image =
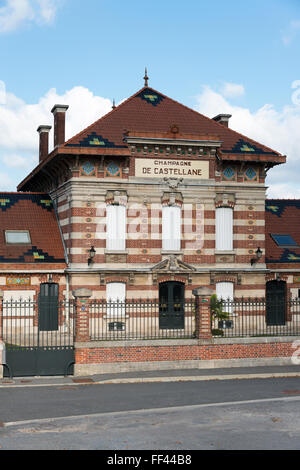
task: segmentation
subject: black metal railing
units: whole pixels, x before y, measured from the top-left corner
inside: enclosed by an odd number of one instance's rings
[[[74,301],[49,302],[45,305],[33,300],[24,300],[20,299],[3,301],[2,308],[2,314],[0,320],[0,336],[6,344],[7,348],[12,349],[44,347],[64,347],[73,345],[74,341],[76,305]]]
[[[91,340],[124,340],[147,339],[169,339],[191,338],[195,337],[195,300],[189,300],[174,302],[167,302],[163,303],[156,300],[127,300],[124,302],[108,302],[103,300],[91,301],[90,308],[90,336]]]
[[[300,335],[300,299],[286,300],[284,298],[258,299],[248,299],[242,298],[233,300],[227,299],[222,299],[222,306],[219,312],[212,312],[211,320],[213,336],[232,337],[285,336],[295,336]]]
[[[187,339],[196,337],[196,306],[195,299],[175,302],[160,302],[156,300],[127,300],[123,302],[109,302],[105,300],[90,300],[89,305],[89,337],[91,341],[102,340],[135,340],[158,339]],[[53,346],[62,347],[74,344],[76,313],[76,302],[72,300],[60,302],[50,305],[46,308],[37,301],[27,300],[11,300],[3,302],[2,313],[0,320],[0,336],[10,348],[43,346],[41,347]],[[229,338],[236,337],[283,336],[300,336],[300,299],[249,299],[241,298],[232,300],[228,299],[222,301],[221,308],[215,311],[211,310],[211,327],[213,336]]]

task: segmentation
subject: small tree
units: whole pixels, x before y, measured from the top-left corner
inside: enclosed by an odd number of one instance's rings
[[[210,299],[211,323],[213,319],[219,320],[217,321],[228,319],[228,318],[230,314],[229,313],[224,311],[223,308],[223,300],[218,298],[216,294],[213,294]],[[223,336],[224,332],[220,329],[219,328],[217,329],[212,329],[212,334],[214,335]]]

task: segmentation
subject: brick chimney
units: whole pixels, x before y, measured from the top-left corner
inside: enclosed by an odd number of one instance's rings
[[[226,127],[229,127],[229,119],[233,116],[229,114],[220,114],[216,116],[212,119]]]
[[[38,132],[40,137],[39,142],[39,162],[40,162],[46,158],[47,158],[49,151],[49,133],[51,129],[51,126],[46,125],[42,125],[38,127],[37,132]]]
[[[64,144],[65,140],[65,116],[67,109],[68,111],[69,106],[56,104],[52,109],[51,112],[53,113],[54,117],[54,148],[63,144]]]

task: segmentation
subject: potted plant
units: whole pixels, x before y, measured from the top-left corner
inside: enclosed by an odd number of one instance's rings
[[[210,299],[211,320],[216,319],[218,322],[218,327],[222,321],[224,320],[228,320],[230,314],[229,313],[224,311],[223,308],[223,300],[218,298],[216,294],[213,294]],[[223,328],[222,330],[219,326],[218,329],[212,329],[212,334],[215,336],[223,336],[224,334]]]

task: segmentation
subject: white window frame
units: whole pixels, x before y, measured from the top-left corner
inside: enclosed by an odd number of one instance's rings
[[[221,207],[216,209],[216,218],[215,222],[216,230],[216,251],[233,251],[233,209],[229,207]]]
[[[162,250],[176,252],[181,250],[182,226],[182,219],[181,208],[178,206],[162,206]]]
[[[116,318],[125,317],[126,310],[125,306],[126,298],[126,283],[118,282],[112,282],[106,284],[106,291],[107,313],[107,317]]]
[[[31,240],[30,233],[28,230],[5,230],[5,238],[6,244],[15,245],[29,245],[31,244]],[[19,234],[26,234],[26,241],[9,241],[9,236],[12,235],[16,235]]]
[[[226,302],[235,300],[234,299],[234,282],[225,281],[223,282],[217,282],[216,285],[216,293],[218,300],[223,300]],[[226,305],[225,303],[225,308],[226,312],[232,314],[233,312],[233,306],[231,305]]]
[[[126,248],[126,207],[123,205],[111,205],[106,206],[106,249],[110,251],[124,251]]]

